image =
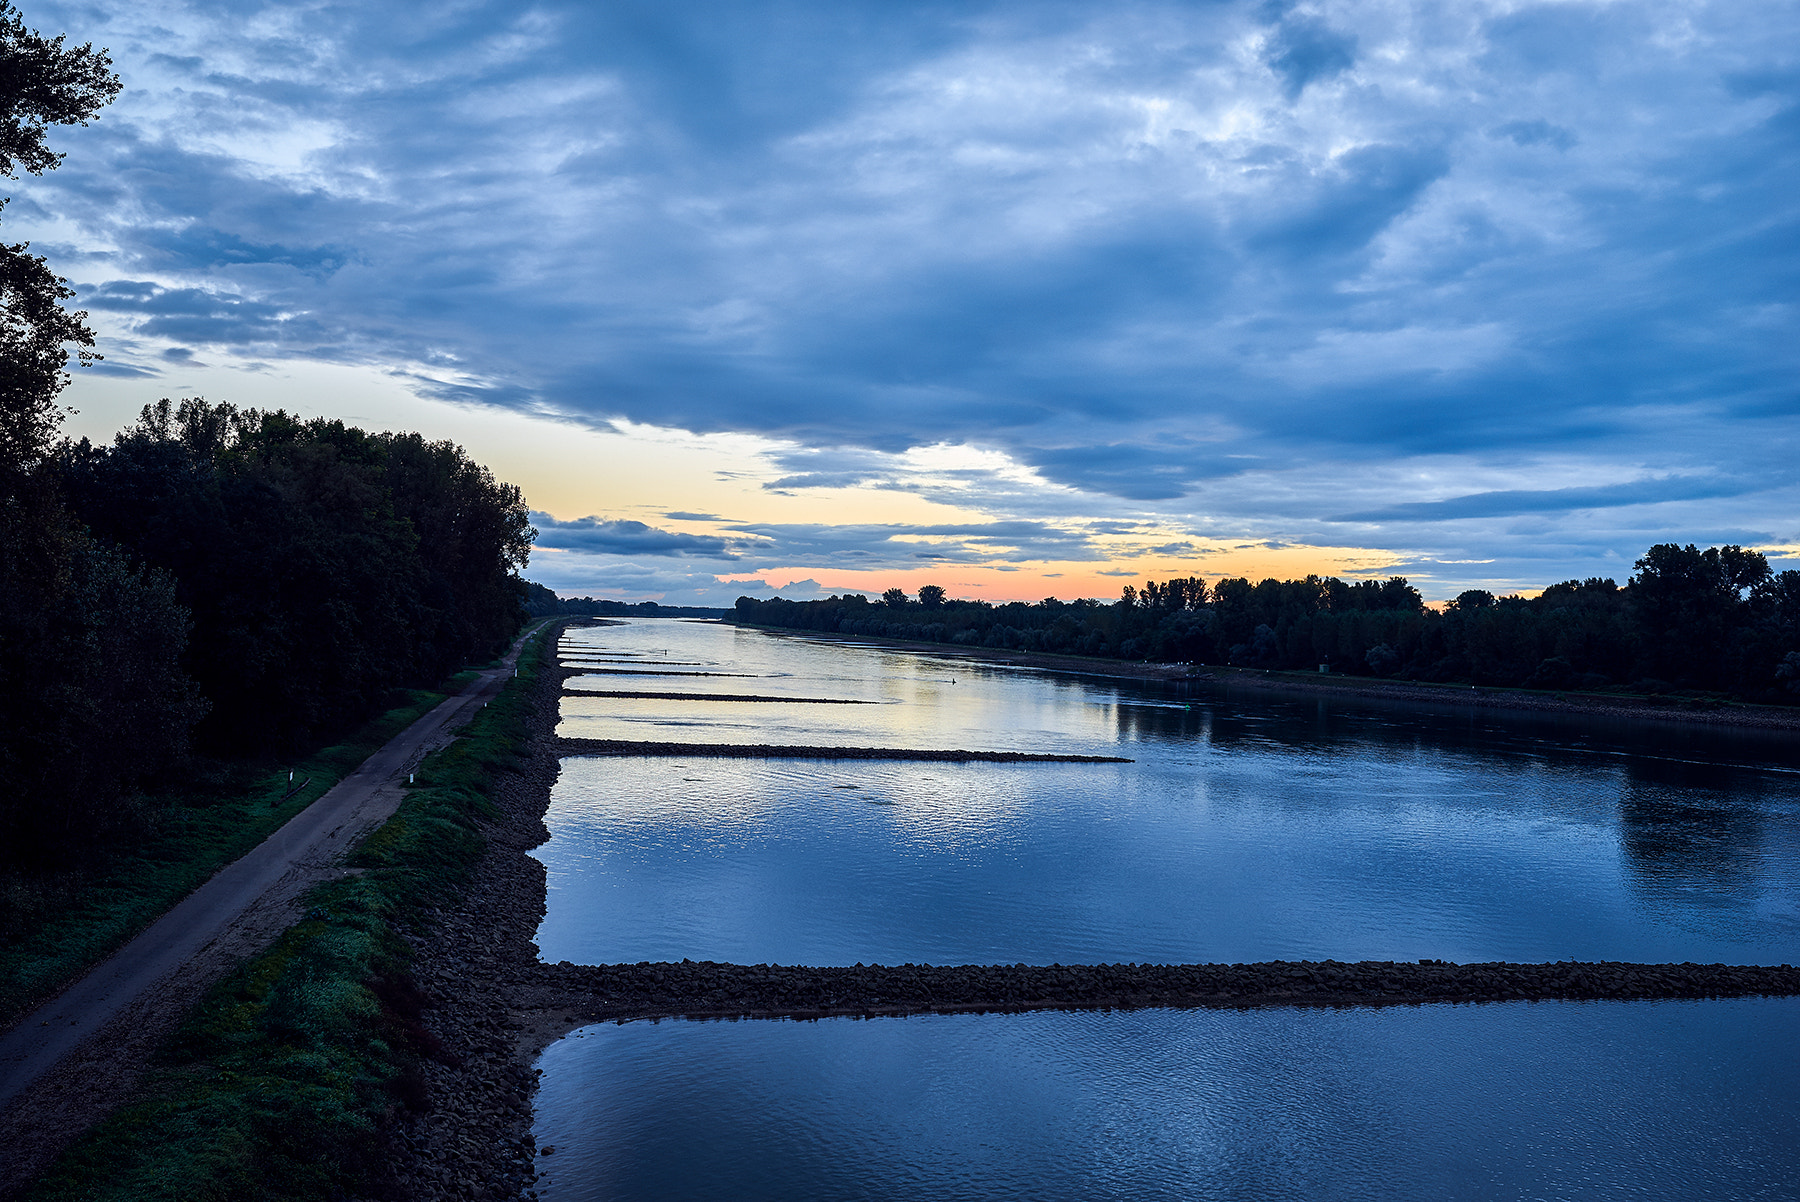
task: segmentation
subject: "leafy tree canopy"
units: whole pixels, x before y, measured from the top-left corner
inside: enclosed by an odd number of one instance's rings
[[[93,333],[85,324],[86,312],[66,312],[62,303],[73,298],[73,290],[24,244],[0,244],[0,488],[18,488],[19,477],[44,456],[63,419],[56,398],[66,383],[67,344],[74,343],[83,362],[92,359]],[[63,34],[49,39],[27,28],[8,0],[0,0],[0,174],[16,179],[19,169],[35,175],[56,168],[62,156],[50,151],[45,138],[50,125],[84,124],[116,96],[121,85],[104,50],[66,46]]]

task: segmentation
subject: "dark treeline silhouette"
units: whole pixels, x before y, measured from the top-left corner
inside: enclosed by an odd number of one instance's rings
[[[726,617],[732,611],[713,607],[670,606],[651,601],[632,603],[588,597],[564,599],[543,585],[526,581],[525,608],[532,617],[573,616],[705,618],[716,619]]]
[[[236,757],[281,754],[340,732],[384,707],[396,687],[436,684],[462,665],[498,654],[524,618],[518,568],[525,564],[532,538],[523,497],[450,443],[192,399],[152,405],[108,447],[61,441],[15,474],[25,485],[9,496],[0,634],[0,701],[7,733],[0,768],[0,836],[15,857],[69,856],[133,819],[124,798],[133,784],[181,759],[191,743],[206,753]]]
[[[127,552],[91,537],[62,502],[51,457],[64,412],[59,403],[72,344],[83,364],[96,357],[85,313],[65,311],[72,289],[23,244],[0,243],[0,859],[25,857],[46,841],[88,838],[117,824],[114,794],[122,777],[154,769],[183,753],[188,729],[204,706],[179,664],[189,622],[169,577],[134,562]],[[45,143],[50,126],[87,123],[120,89],[105,52],[45,38],[24,26],[16,10],[0,2],[0,175],[41,174],[61,162]]]
[[[1653,694],[1677,689],[1726,694],[1758,702],[1800,704],[1800,571],[1772,572],[1764,555],[1732,546],[1706,549],[1667,543],[1649,548],[1624,588],[1607,578],[1563,582],[1530,599],[1471,590],[1435,611],[1404,578],[1351,582],[1313,575],[1300,580],[1177,579],[1124,588],[1121,600],[995,604],[947,599],[940,587],[926,586],[915,601],[893,588],[877,602],[855,594],[808,602],[739,598],[734,618],[747,624],[993,648],[1271,669],[1303,669],[1414,680],[1549,689],[1622,689]]]
[[[514,570],[525,563],[532,538],[523,497],[449,442],[429,442],[417,434],[372,433],[334,421],[193,400],[152,405],[109,447],[63,446],[58,457],[61,484],[73,513],[96,536],[174,578],[177,601],[191,612],[194,630],[183,662],[212,707],[197,732],[208,748],[231,752],[295,745],[372,711],[396,684],[437,682],[461,665],[496,654],[520,624],[522,589]]]

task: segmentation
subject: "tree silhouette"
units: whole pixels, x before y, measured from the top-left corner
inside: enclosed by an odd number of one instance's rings
[[[44,456],[64,417],[55,400],[66,384],[67,344],[75,344],[83,362],[92,359],[93,332],[85,325],[85,312],[68,313],[62,305],[74,295],[68,284],[23,244],[0,244],[0,469],[17,488],[18,475]],[[89,46],[65,47],[62,34],[50,40],[27,28],[7,0],[0,0],[0,173],[15,180],[19,169],[35,175],[55,168],[63,158],[44,144],[49,125],[84,124],[117,94],[120,84],[105,53]]]

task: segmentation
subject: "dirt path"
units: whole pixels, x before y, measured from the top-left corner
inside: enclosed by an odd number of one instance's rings
[[[525,634],[497,666],[480,672],[475,682],[422,717],[252,851],[225,868],[103,963],[0,1037],[0,1146],[9,1150],[0,1163],[0,1196],[37,1173],[68,1142],[128,1097],[148,1057],[206,990],[245,958],[264,949],[297,918],[297,902],[313,885],[344,872],[342,857],[364,833],[390,816],[405,796],[404,774],[444,743],[512,677]]]

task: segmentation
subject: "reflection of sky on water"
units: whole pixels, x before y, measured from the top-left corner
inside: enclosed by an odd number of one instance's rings
[[[757,675],[753,682],[640,676],[631,687],[673,691],[855,697],[887,704],[840,706],[566,697],[564,734],[687,741],[1077,750],[1133,756],[1129,765],[1028,765],[672,759],[566,761],[549,816],[552,895],[540,942],[547,957],[591,962],[692,957],[758,962],[1209,960],[1295,958],[1602,959],[1792,962],[1800,950],[1800,775],[1770,758],[1768,741],[1406,707],[1353,707],[1312,698],[1230,696],[985,667],[904,652],[850,648],[737,629],[667,621],[570,631],[564,648],[624,656],[640,651]]]
[[[1190,1199],[1644,1198],[1791,1197],[1800,1166],[1792,1136],[1800,1121],[1791,1068],[1800,1047],[1800,998],[1711,1002],[1555,1003],[1322,1010],[1080,1012],[797,1022],[634,1024],[585,1028],[545,1051],[536,1139],[557,1148],[536,1187],[547,1202],[605,1198],[870,1199],[1069,1198]]]

